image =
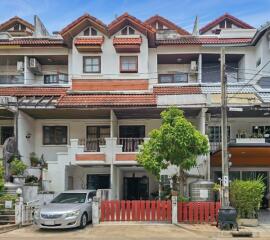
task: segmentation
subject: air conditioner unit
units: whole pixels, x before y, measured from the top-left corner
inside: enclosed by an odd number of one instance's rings
[[[17,72],[22,73],[24,70],[24,62],[22,61],[18,61],[17,64]]]
[[[191,71],[196,71],[197,69],[197,62],[195,61],[191,61],[190,68]]]
[[[29,61],[29,68],[31,72],[37,75],[42,75],[42,71],[40,63],[38,62],[36,58],[30,58]]]

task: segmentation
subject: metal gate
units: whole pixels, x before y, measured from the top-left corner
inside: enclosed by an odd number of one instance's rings
[[[24,226],[33,224],[34,213],[35,207],[33,206],[27,205],[23,205],[22,208],[22,212],[21,210],[22,216],[22,225]]]
[[[112,201],[101,201],[101,222],[108,221],[139,221],[158,222],[162,222],[171,223],[171,215],[172,208],[171,201],[162,201],[156,200],[152,201],[148,200],[135,200],[131,201],[120,200],[116,200]]]
[[[13,203],[8,207],[6,206],[5,201],[1,201],[3,202],[0,202],[0,225],[11,224],[15,224],[15,207],[14,203],[11,202],[13,201],[7,201],[11,203]]]

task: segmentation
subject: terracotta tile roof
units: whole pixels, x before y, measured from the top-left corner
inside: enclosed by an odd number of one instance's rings
[[[0,87],[0,96],[60,96],[65,94],[68,88],[58,87]]]
[[[74,27],[79,24],[83,21],[85,20],[89,20],[90,22],[94,22],[98,25],[105,30],[107,29],[106,23],[105,25],[103,22],[96,18],[92,16],[87,13],[78,18],[76,20],[69,24],[59,32],[61,33],[59,34],[63,35],[65,34]]]
[[[130,15],[126,12],[117,18],[108,25],[109,31],[112,35],[120,29],[117,28],[118,24],[122,22],[127,20],[134,24],[136,27],[136,25],[148,30],[149,31],[153,33],[155,33],[155,29],[149,25],[143,22],[135,17]],[[112,33],[113,31],[114,33]]]
[[[92,46],[97,45],[101,46],[103,44],[104,40],[104,38],[102,37],[93,37],[89,38],[83,37],[85,38],[80,37],[82,38],[76,38],[74,42],[75,45],[80,45],[87,46],[91,45]]]
[[[215,44],[246,44],[251,43],[252,39],[250,38],[228,38],[208,37],[196,37],[192,36],[190,37],[183,37],[176,39],[158,40],[156,41],[157,45],[203,45],[210,44],[208,45]]]
[[[29,46],[55,46],[55,45],[59,46],[63,46],[64,44],[63,40],[61,39],[47,39],[23,38],[14,38],[16,39],[8,40],[0,40],[0,45],[12,45]]]
[[[217,25],[221,22],[226,19],[228,19],[235,25],[241,28],[246,29],[253,29],[253,27],[239,19],[227,13],[225,13],[225,14],[219,17],[213,21],[212,21],[200,29],[200,32],[201,34],[206,32],[212,28]]]
[[[156,106],[156,100],[154,95],[152,94],[99,94],[101,95],[96,94],[90,95],[91,94],[86,95],[78,94],[76,95],[66,95],[61,98],[58,103],[58,107],[109,107],[116,106],[114,107],[127,106]]]
[[[161,16],[157,15],[155,15],[146,20],[145,23],[151,25],[151,26],[157,22],[158,22],[167,27],[168,29],[177,31],[180,35],[190,35],[190,33],[184,29],[178,26],[172,22],[165,18]]]
[[[178,95],[195,94],[201,94],[202,92],[200,87],[196,86],[168,86],[164,87],[154,87],[153,91],[155,95]]]
[[[142,38],[140,37],[125,37],[127,38],[121,37],[114,37],[113,42],[114,45],[140,45],[142,42]]]
[[[1,24],[0,25],[0,31],[6,30],[7,29],[14,25],[14,24],[18,22],[24,25],[31,30],[34,31],[34,26],[28,22],[21,18],[17,16],[11,18],[5,22]]]

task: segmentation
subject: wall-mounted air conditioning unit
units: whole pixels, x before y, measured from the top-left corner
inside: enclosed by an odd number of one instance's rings
[[[17,61],[17,72],[22,73],[24,70],[24,62],[22,61]]]
[[[190,68],[191,71],[196,71],[197,69],[197,62],[195,61],[191,61]]]
[[[40,64],[37,60],[36,58],[29,58],[29,68],[31,72],[37,75],[42,75],[42,69]]]

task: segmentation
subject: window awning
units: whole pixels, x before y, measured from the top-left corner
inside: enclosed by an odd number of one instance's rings
[[[115,48],[116,52],[121,53],[136,53],[140,52],[140,46],[142,43],[142,39],[139,35],[138,37],[114,37],[113,42],[113,44]]]
[[[102,52],[102,45],[104,41],[104,37],[102,36],[98,36],[94,37],[84,37],[76,38],[74,41],[74,43],[79,52]]]

